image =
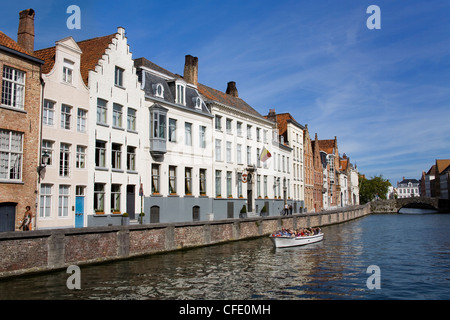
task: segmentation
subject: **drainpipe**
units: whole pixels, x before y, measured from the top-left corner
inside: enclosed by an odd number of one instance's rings
[[[43,119],[44,97],[45,82],[44,81],[42,77],[42,71],[40,71],[41,73],[40,80],[41,86],[41,90],[40,121],[39,138],[38,159],[38,164],[39,168],[41,166],[42,156],[42,139]],[[40,195],[40,187],[41,173],[39,169],[38,171],[38,175],[36,191],[35,217],[33,225],[33,230],[36,230],[37,224],[38,211],[38,207]]]

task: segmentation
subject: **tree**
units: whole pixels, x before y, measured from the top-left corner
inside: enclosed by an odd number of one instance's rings
[[[391,184],[388,179],[384,179],[382,175],[372,177],[371,179],[367,179],[364,175],[359,175],[359,189],[360,203],[363,204],[375,200],[377,196],[381,199],[386,199],[388,191],[388,189]]]

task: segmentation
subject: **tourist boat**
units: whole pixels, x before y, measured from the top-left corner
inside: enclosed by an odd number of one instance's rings
[[[315,235],[309,236],[300,236],[296,237],[282,236],[278,236],[270,235],[270,238],[276,248],[288,247],[305,245],[321,241],[324,235],[321,231],[321,233]]]

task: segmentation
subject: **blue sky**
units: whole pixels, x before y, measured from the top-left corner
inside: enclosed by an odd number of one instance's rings
[[[13,1],[2,4],[0,30],[16,40],[19,10],[33,8],[36,12],[36,49],[53,46],[55,41],[72,35],[77,41],[114,33],[119,25],[125,28],[130,46],[134,58],[144,57],[175,73],[183,74],[184,56],[190,54],[199,58],[199,82],[224,91],[228,81],[236,81],[240,97],[265,116],[270,108],[279,113],[290,112],[300,124],[307,124],[312,138],[317,132],[319,139],[332,139],[337,135],[340,154],[346,153],[362,173],[369,177],[381,174],[395,185],[403,177],[419,179],[422,171],[430,168],[437,159],[450,159],[450,35],[450,1],[335,0],[295,1],[240,0],[142,1]],[[66,26],[67,6],[77,4],[81,10],[81,30],[69,30]],[[381,8],[381,30],[370,30],[366,27],[367,7],[374,4]]]

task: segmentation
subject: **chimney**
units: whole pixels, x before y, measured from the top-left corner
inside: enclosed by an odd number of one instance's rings
[[[34,23],[35,11],[32,9],[27,9],[19,12],[19,22],[17,42],[21,47],[30,52],[34,52]]]
[[[190,55],[186,55],[185,57],[184,76],[184,80],[189,83],[194,84],[196,87],[198,84],[198,58]]]
[[[272,121],[275,122],[277,121],[276,116],[275,109],[269,109],[269,114],[268,112],[267,118]]]
[[[226,94],[228,94],[234,97],[238,97],[238,91],[236,87],[236,82],[232,81],[229,81],[227,87]]]

